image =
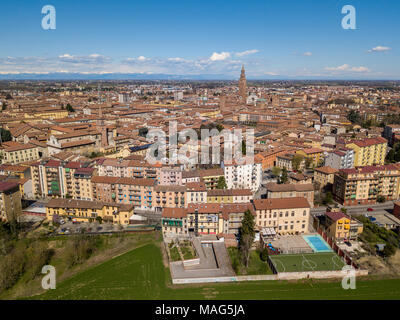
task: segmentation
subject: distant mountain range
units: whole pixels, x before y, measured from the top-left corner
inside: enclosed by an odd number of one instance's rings
[[[223,74],[201,74],[185,75],[163,74],[137,73],[105,73],[101,74],[95,73],[45,73],[41,74],[37,73],[22,73],[18,74],[0,74],[0,80],[182,80],[238,80],[239,76],[235,76]],[[363,79],[318,77],[303,77],[305,76],[294,77],[279,75],[275,76],[269,75],[264,76],[248,76],[247,80],[345,80],[349,81],[354,80],[358,81],[379,80],[385,81],[385,79]],[[386,79],[388,81],[397,81],[400,79]]]

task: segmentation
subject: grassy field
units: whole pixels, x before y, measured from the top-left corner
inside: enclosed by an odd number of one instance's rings
[[[280,255],[274,256],[270,256],[270,258],[278,272],[291,272],[314,271],[326,271],[341,270],[345,263],[338,257],[336,253],[313,253],[311,254]]]
[[[261,260],[259,252],[255,250],[251,250],[250,255],[249,264],[247,268],[240,262],[241,260],[239,252],[236,247],[229,247],[228,251],[231,261],[233,269],[236,270],[236,275],[246,275],[273,274],[273,273],[268,264],[268,263]],[[234,266],[236,262],[236,267]]]
[[[239,299],[373,299],[400,299],[400,279],[374,280],[357,281],[355,290],[346,290],[342,289],[340,280],[323,281],[305,280],[293,282],[281,281],[260,281],[250,282],[197,285],[186,285],[172,286],[169,271],[162,263],[162,255],[158,244],[148,244],[96,266],[68,279],[57,285],[57,289],[49,291],[42,295],[33,297],[33,299],[72,299],[76,300],[85,299],[166,299],[170,300],[179,299],[185,300],[190,299]]]

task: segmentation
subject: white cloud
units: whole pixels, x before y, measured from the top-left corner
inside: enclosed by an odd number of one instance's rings
[[[98,54],[94,53],[87,56],[77,56],[71,55],[66,53],[59,56],[58,57],[62,62],[75,63],[89,64],[100,63],[105,63],[110,61],[111,59],[108,57]]]
[[[214,52],[209,59],[212,61],[220,61],[228,59],[231,55],[229,52],[222,52],[220,53]]]
[[[247,50],[242,52],[238,52],[234,54],[239,57],[240,57],[252,54],[257,53],[260,51],[256,49],[252,49],[254,50]]]
[[[325,70],[339,72],[337,71],[352,72],[369,72],[370,70],[366,67],[362,66],[356,67],[351,67],[351,66],[347,64],[343,64],[343,65],[335,67],[326,67]]]
[[[391,48],[390,47],[382,46],[377,46],[367,51],[368,52],[370,53],[375,52],[385,52],[391,50]]]
[[[305,52],[304,51],[303,56],[312,56],[312,52]]]
[[[147,61],[150,59],[143,56],[139,56],[137,59],[137,60],[142,61]]]

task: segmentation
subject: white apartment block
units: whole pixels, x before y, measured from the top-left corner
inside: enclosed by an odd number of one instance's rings
[[[224,170],[224,174],[226,182],[228,189],[251,189],[254,193],[260,188],[262,179],[262,166],[260,162],[253,162],[255,163],[241,164],[236,164],[234,163],[230,164],[226,164],[222,163],[222,169]]]
[[[327,152],[326,156],[325,157],[325,166],[329,166],[335,169],[346,169],[353,168],[354,166],[354,151],[353,149],[345,148],[339,148],[341,149],[330,152]]]

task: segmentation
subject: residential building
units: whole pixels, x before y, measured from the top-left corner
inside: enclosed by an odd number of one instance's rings
[[[9,163],[14,165],[17,164],[30,161],[34,161],[40,158],[39,153],[37,146],[29,143],[25,144],[13,141],[4,142],[1,147],[0,152],[3,156],[3,163]]]
[[[134,205],[115,203],[107,203],[99,201],[92,201],[71,199],[55,198],[49,201],[46,205],[46,218],[50,221],[58,220],[59,219],[70,220],[74,219],[79,222],[89,222],[97,220],[101,218],[102,221],[115,224],[128,225],[130,217],[135,213],[133,211]]]
[[[399,193],[400,173],[400,169],[394,165],[382,165],[380,166],[367,166],[350,169],[341,169],[334,177],[333,193],[334,199],[343,205],[352,205],[375,204],[381,196],[386,200],[397,200]]]
[[[253,192],[249,189],[216,189],[212,190],[207,190],[207,203],[222,203],[226,204],[233,203],[250,203],[253,199]]]
[[[324,166],[324,167],[315,168],[314,171],[314,184],[316,184],[317,185],[319,189],[332,190],[334,181],[334,176],[338,171],[338,170],[328,166]]]
[[[249,189],[253,192],[255,192],[259,189],[261,185],[262,175],[262,169],[261,162],[255,160],[254,163],[250,162],[244,162],[244,164],[239,164],[234,161],[232,164],[228,164],[222,163],[222,168],[224,173],[225,179],[228,189]]]
[[[286,234],[297,234],[308,233],[310,220],[310,205],[306,198],[295,197],[293,198],[267,199],[255,199],[254,204],[256,219],[255,221],[258,228],[268,227],[274,229],[276,233],[281,235]]]
[[[342,169],[353,168],[354,166],[354,150],[350,148],[347,148],[343,147],[336,150],[331,151],[326,153],[325,157],[325,161],[324,164],[335,169]]]
[[[377,137],[375,138],[369,138],[362,140],[358,141],[354,141],[346,144],[346,147],[354,150],[354,166],[356,167],[363,166],[382,165],[385,163],[385,159],[387,152],[387,140],[382,137]]]
[[[18,218],[22,213],[21,198],[21,194],[19,184],[15,182],[4,181],[0,181],[0,221],[6,222],[14,219],[18,220]]]
[[[154,189],[156,182],[154,179],[137,178],[123,178],[104,176],[93,176],[91,180],[93,191],[93,198],[97,200],[110,203],[133,204],[135,208],[146,210],[154,210],[154,205],[153,201],[154,197]]]
[[[311,163],[311,167],[315,168],[316,167],[320,166],[323,162],[323,158],[324,150],[317,148],[306,148],[308,149],[303,149],[296,151],[296,154],[298,154],[306,158],[310,159]]]
[[[296,198],[301,197],[306,198],[311,208],[314,207],[314,188],[313,184],[285,184],[271,183],[267,183],[265,187],[266,189],[266,198],[269,199],[292,198],[292,197]]]

